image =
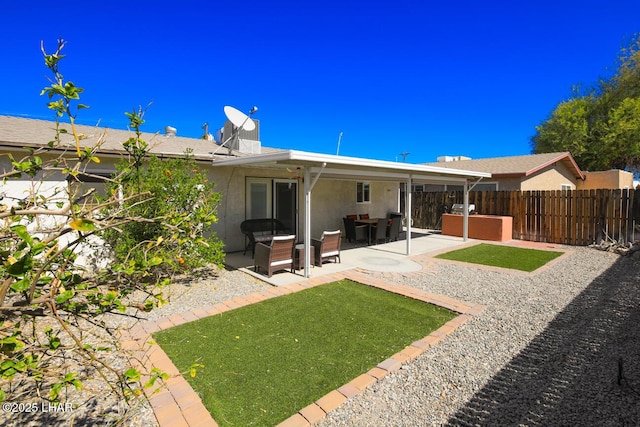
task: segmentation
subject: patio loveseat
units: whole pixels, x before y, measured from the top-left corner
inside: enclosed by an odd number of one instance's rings
[[[247,243],[243,254],[246,254],[247,249],[251,247],[252,253],[252,258],[255,254],[255,246],[257,242],[268,243],[277,235],[285,235],[292,234],[290,229],[287,227],[280,221],[274,218],[262,218],[260,219],[251,219],[243,221],[240,226],[242,232],[245,236],[245,240]]]

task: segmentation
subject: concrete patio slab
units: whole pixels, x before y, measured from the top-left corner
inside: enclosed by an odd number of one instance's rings
[[[411,256],[406,256],[406,240],[400,240],[383,244],[367,246],[355,246],[350,243],[343,242],[340,255],[341,255],[341,263],[332,262],[324,263],[322,267],[312,266],[310,270],[310,278],[322,276],[356,268],[381,272],[413,272],[421,270],[422,266],[410,258],[416,255],[420,255],[468,244],[471,240],[464,242],[462,238],[437,234],[432,234],[425,231],[419,231],[412,234],[411,247]],[[275,286],[282,286],[298,282],[304,279],[304,270],[296,270],[294,274],[287,271],[276,272],[270,278],[263,274],[254,272],[254,263],[250,253],[235,252],[226,254],[226,265],[231,268],[238,269],[257,278]]]

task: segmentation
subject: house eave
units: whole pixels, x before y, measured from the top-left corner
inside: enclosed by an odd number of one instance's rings
[[[585,176],[575,161],[572,155],[568,152],[565,152],[557,157],[546,162],[541,164],[534,168],[525,172],[522,176],[527,177],[532,175],[558,162],[563,162],[567,168],[572,172],[577,179],[584,180]]]
[[[290,167],[300,167],[323,168],[323,176],[332,175],[344,175],[347,170],[353,177],[360,176],[379,177],[387,179],[400,180],[409,178],[417,180],[426,180],[438,177],[444,177],[461,182],[467,179],[490,178],[491,173],[446,168],[415,164],[402,163],[371,159],[332,155],[294,150],[281,151],[283,152],[212,161],[214,167],[236,166],[277,168]]]

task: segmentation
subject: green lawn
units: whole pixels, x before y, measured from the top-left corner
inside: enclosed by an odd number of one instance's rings
[[[530,272],[535,270],[552,260],[563,254],[563,252],[540,250],[507,246],[487,244],[482,243],[477,245],[444,253],[436,256],[438,258],[486,265],[520,270]]]
[[[415,341],[424,337],[457,315],[449,310],[372,287],[346,280],[342,280],[247,306],[156,333],[154,337],[181,372],[187,372],[193,363],[204,364],[195,377],[187,379],[220,426],[269,426],[277,424],[331,391],[345,384]]]

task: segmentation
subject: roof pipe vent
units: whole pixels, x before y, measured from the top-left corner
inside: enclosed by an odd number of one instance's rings
[[[177,129],[174,127],[170,126],[166,126],[165,128],[165,132],[166,136],[171,137],[175,137],[177,133]]]

